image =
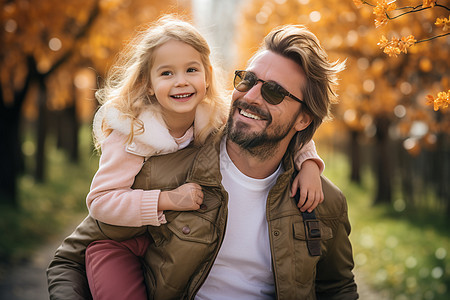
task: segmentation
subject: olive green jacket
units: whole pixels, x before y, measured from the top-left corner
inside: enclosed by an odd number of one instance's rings
[[[47,270],[50,296],[51,299],[91,299],[85,273],[84,260],[85,249],[92,241],[104,239],[126,240],[141,234],[149,234],[153,241],[146,252],[144,266],[145,278],[149,293],[147,299],[193,299],[208,275],[221,245],[226,228],[228,195],[221,184],[221,176],[219,168],[219,149],[220,141],[217,137],[214,142],[200,148],[190,147],[171,154],[152,157],[143,167],[137,176],[133,187],[144,189],[173,189],[186,182],[195,182],[201,185],[204,193],[204,205],[201,210],[188,212],[166,211],[167,224],[158,227],[148,226],[137,228],[107,225],[88,217],[77,228],[59,247]],[[320,221],[322,256],[309,256],[302,217],[293,199],[289,196],[290,184],[294,171],[292,158],[287,154],[283,161],[284,173],[280,175],[275,185],[269,193],[266,212],[267,216],[277,299],[358,299],[352,270],[353,266],[352,250],[348,236],[350,232],[346,201],[339,189],[326,179],[322,179],[325,200],[316,210],[317,217]]]

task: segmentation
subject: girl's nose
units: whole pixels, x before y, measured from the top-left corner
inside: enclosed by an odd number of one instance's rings
[[[176,80],[175,85],[178,86],[183,86],[188,85],[188,81],[186,80],[185,76],[180,74],[176,76]]]

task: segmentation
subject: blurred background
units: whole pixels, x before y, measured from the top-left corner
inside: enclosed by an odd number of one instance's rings
[[[85,199],[92,177],[98,166],[98,155],[93,149],[91,134],[92,117],[97,107],[94,92],[102,83],[118,52],[140,27],[166,13],[175,13],[193,22],[209,41],[215,61],[222,69],[230,90],[233,70],[244,68],[249,57],[255,52],[265,35],[274,27],[289,23],[304,24],[319,37],[331,60],[347,60],[347,68],[340,76],[339,101],[333,108],[334,118],[321,127],[314,138],[319,154],[326,162],[325,174],[342,189],[348,200],[354,251],[356,280],[360,287],[361,299],[450,299],[450,220],[450,113],[448,108],[450,93],[450,70],[449,1],[412,0],[408,1],[296,0],[71,0],[61,1],[1,0],[0,58],[0,299],[47,299],[45,269],[57,246],[87,214]],[[412,35],[415,41],[405,38]]]

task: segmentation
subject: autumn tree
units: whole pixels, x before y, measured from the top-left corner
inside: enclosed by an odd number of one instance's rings
[[[303,0],[301,1],[251,1],[247,7],[244,20],[252,30],[247,30],[241,34],[242,49],[255,49],[264,36],[274,27],[289,23],[304,24],[316,34],[330,55],[330,60],[347,59],[347,70],[340,75],[341,79],[339,91],[340,97],[340,105],[337,110],[336,118],[345,116],[343,124],[347,127],[350,137],[350,144],[352,164],[352,180],[360,181],[360,165],[359,140],[366,129],[375,124],[375,117],[367,115],[376,112],[382,115],[386,112],[391,112],[395,103],[389,102],[384,95],[378,103],[375,110],[371,106],[375,102],[371,100],[373,96],[375,82],[367,76],[367,71],[360,68],[367,68],[375,61],[375,68],[379,69],[380,65],[376,58],[381,58],[382,54],[377,53],[375,47],[369,47],[359,40],[361,34],[355,30],[357,19],[356,9],[351,2],[339,1],[315,1]],[[388,136],[378,130],[379,137],[378,142],[379,148],[385,148],[384,138]],[[378,125],[384,129],[389,126],[383,126],[382,122],[390,122],[387,118],[380,118]],[[382,191],[391,192],[388,184]],[[359,29],[364,33],[367,29],[362,25]],[[370,57],[362,61],[357,62],[360,57]],[[252,27],[251,23],[258,24]],[[384,162],[389,165],[386,159]],[[386,103],[390,105],[382,105]]]
[[[340,1],[336,0],[322,1],[298,0],[300,1],[278,0],[269,1],[253,0],[246,5],[239,27],[247,30],[238,30],[242,64],[258,46],[263,37],[274,27],[289,23],[304,24],[314,32],[330,55],[330,60],[347,59],[347,70],[342,73],[339,91],[340,104],[335,107],[334,114],[337,121],[342,121],[349,132],[352,152],[352,167],[354,179],[358,181],[360,164],[357,159],[362,138],[368,142],[367,152],[372,154],[377,186],[374,203],[391,203],[394,177],[398,169],[398,143],[411,154],[410,142],[414,141],[427,147],[431,150],[445,138],[440,137],[436,130],[449,127],[445,117],[440,117],[426,107],[426,95],[445,83],[448,77],[448,47],[445,39],[434,39],[411,48],[401,57],[390,57],[381,51],[377,45],[382,35],[391,36],[398,31],[407,36],[415,32],[416,36],[426,35],[432,27],[439,12],[428,10],[398,24],[387,24],[380,35],[374,24],[373,7],[357,8],[352,1]],[[418,133],[416,124],[424,124],[427,129]],[[401,158],[406,153],[399,153]],[[446,169],[440,165],[439,170]]]
[[[404,141],[403,146],[413,157],[424,156],[423,152],[430,150],[435,153],[429,159],[434,167],[434,171],[430,172],[423,177],[432,184],[437,184],[437,194],[444,199],[450,199],[450,190],[447,183],[450,178],[449,170],[449,156],[450,113],[447,108],[450,101],[450,93],[449,49],[448,45],[450,24],[449,19],[450,7],[446,1],[427,0],[417,1],[411,5],[411,1],[366,1],[354,0],[356,6],[367,11],[372,11],[375,31],[371,35],[380,37],[377,44],[384,53],[389,56],[389,61],[395,65],[401,64],[391,82],[397,78],[401,80],[399,85],[393,85],[394,91],[406,92],[395,107],[394,113],[399,118],[398,133]],[[412,191],[414,190],[411,179],[403,181],[404,193],[410,201],[414,198]],[[407,162],[403,167],[403,180],[411,177],[411,173],[405,170],[409,167]],[[424,109],[424,104],[432,105],[436,114]],[[448,213],[450,216],[450,203],[443,203],[447,206]],[[399,160],[407,161],[401,155]]]
[[[1,21],[3,28],[0,35],[1,50],[0,57],[2,68],[0,72],[0,148],[0,195],[1,203],[16,204],[16,180],[21,163],[21,153],[22,133],[20,129],[22,112],[35,119],[36,146],[35,157],[35,177],[39,182],[45,179],[45,148],[50,116],[55,111],[68,110],[73,130],[59,135],[77,137],[77,118],[75,76],[82,70],[87,68],[94,69],[98,77],[103,76],[118,50],[122,47],[123,41],[131,36],[137,26],[155,19],[162,13],[178,12],[189,13],[189,1],[124,1],[108,0],[30,1],[26,0],[10,1],[2,0]],[[60,129],[58,124],[53,123],[53,127]],[[58,119],[67,121],[66,117]]]
[[[47,88],[46,81],[53,73],[71,57],[73,50],[73,43],[86,33],[98,14],[98,2],[83,4],[90,8],[90,13],[80,17],[75,7],[66,4],[48,2],[32,3],[24,1],[9,2],[2,6],[2,22],[5,30],[2,35],[3,45],[0,58],[2,62],[1,79],[1,108],[0,112],[2,121],[1,131],[5,136],[3,140],[9,141],[1,146],[1,183],[2,199],[7,199],[11,202],[14,201],[16,174],[21,157],[19,131],[20,114],[26,98],[32,84],[36,87],[37,107],[39,115],[37,126],[36,179],[43,180],[43,174],[47,111]],[[67,42],[67,47],[56,55],[52,55],[51,51],[56,52],[60,50],[62,42]],[[60,17],[63,13],[67,13],[67,19]]]

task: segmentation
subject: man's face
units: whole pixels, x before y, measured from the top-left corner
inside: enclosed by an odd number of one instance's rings
[[[283,101],[277,105],[272,105],[265,101],[261,94],[261,89],[262,83],[260,81],[247,92],[241,92],[234,90],[232,97],[232,107],[228,121],[228,138],[242,148],[250,151],[256,149],[260,152],[260,148],[272,149],[281,142],[288,143],[296,132],[305,129],[309,124],[309,118],[303,113],[301,113],[301,104],[289,97],[285,97]],[[306,81],[304,73],[300,66],[293,61],[280,55],[270,51],[264,51],[255,58],[246,70],[255,73],[258,78],[266,81],[270,80],[276,82],[292,94],[301,99],[303,98],[301,87]]]

